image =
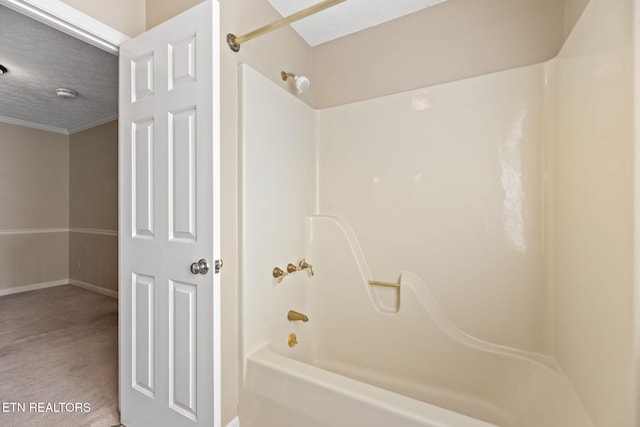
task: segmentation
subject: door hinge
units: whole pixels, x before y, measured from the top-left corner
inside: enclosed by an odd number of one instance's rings
[[[216,274],[218,274],[223,266],[223,260],[221,259],[217,260],[215,260],[214,267],[215,270],[214,270]]]

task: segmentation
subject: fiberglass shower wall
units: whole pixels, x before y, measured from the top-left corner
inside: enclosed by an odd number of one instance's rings
[[[544,63],[321,110],[319,114],[319,213],[343,216],[355,230],[375,280],[395,281],[400,270],[415,270],[429,286],[446,313],[463,331],[492,342],[553,355],[570,379],[596,426],[633,426],[633,145],[632,2],[628,0],[591,0],[557,59]]]
[[[544,64],[527,67],[321,110],[319,122],[319,210],[321,214],[337,215],[347,220],[356,232],[374,279],[395,282],[401,270],[412,270],[426,282],[449,317],[467,333],[492,342],[532,351],[544,351],[543,332],[546,292],[543,285],[542,188],[541,150],[544,95]]]

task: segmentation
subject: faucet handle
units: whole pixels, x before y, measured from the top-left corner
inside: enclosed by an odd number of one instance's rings
[[[277,282],[280,283],[284,280],[285,276],[289,274],[278,267],[275,267],[273,270],[272,275],[273,273],[273,277],[278,279]]]
[[[309,269],[311,277],[312,276],[314,276],[313,266],[306,261],[307,260],[303,258],[299,263],[299,270]]]
[[[287,266],[287,271],[288,273],[292,273],[298,271],[299,271],[299,267],[298,267],[291,263],[290,262]]]

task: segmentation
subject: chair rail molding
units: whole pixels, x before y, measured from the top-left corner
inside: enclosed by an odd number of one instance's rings
[[[20,235],[33,234],[58,233],[67,233],[70,231],[68,227],[49,227],[47,228],[29,228],[7,229],[0,229],[0,236]]]
[[[53,233],[77,233],[112,236],[118,236],[118,230],[100,229],[73,227],[51,227],[49,228],[31,228],[9,229],[0,229],[0,236],[19,235]]]
[[[74,227],[70,227],[68,232],[75,233],[90,234],[99,235],[114,236],[118,236],[118,230],[99,229],[87,228]]]
[[[5,6],[95,46],[112,54],[119,55],[119,45],[130,38],[126,35],[58,0],[0,0],[0,4]]]

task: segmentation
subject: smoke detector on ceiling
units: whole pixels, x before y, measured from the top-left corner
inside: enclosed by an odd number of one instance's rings
[[[71,89],[63,88],[59,88],[57,89],[56,90],[56,95],[59,97],[72,99],[77,97],[77,92]]]

